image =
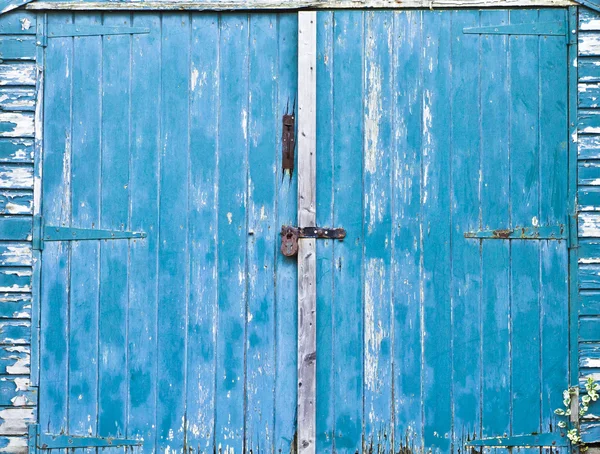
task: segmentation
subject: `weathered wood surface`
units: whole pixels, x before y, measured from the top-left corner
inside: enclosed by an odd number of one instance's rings
[[[21,9],[20,11],[15,11],[8,13],[0,14],[0,35],[10,34],[11,35],[35,35],[36,31],[36,17],[35,13],[28,12]]]
[[[584,58],[579,58],[578,73],[579,80],[578,93],[579,109],[578,132],[578,155],[579,159],[578,178],[579,187],[578,192],[579,225],[578,232],[580,237],[578,278],[579,282],[579,372],[580,380],[584,380],[587,375],[593,375],[599,366],[597,353],[600,346],[600,317],[600,221],[600,194],[599,183],[600,133],[599,99],[600,65],[600,13],[581,7],[579,17],[579,27],[582,32],[579,39],[579,55]],[[582,437],[587,442],[600,441],[600,415],[595,408],[591,408],[590,413],[582,421]]]
[[[521,7],[563,7],[576,5],[576,1],[566,0],[366,0],[362,1],[346,0],[322,0],[228,1],[219,2],[207,1],[158,1],[154,0],[148,1],[99,2],[95,1],[35,1],[27,5],[27,9],[36,10],[120,10],[186,10],[209,11],[250,10],[290,10],[313,9],[373,9],[422,8],[432,9],[451,8],[498,8]]]
[[[346,227],[352,236],[342,243],[320,242],[318,259],[301,248],[298,284],[294,264],[273,250],[279,224],[295,222],[295,185],[278,169],[280,117],[296,94],[296,20],[294,15],[144,14],[106,16],[111,21],[152,28],[151,34],[117,38],[54,39],[49,41],[46,119],[45,202],[51,221],[83,226],[95,224],[148,231],[149,238],[126,245],[100,244],[51,245],[45,253],[42,326],[45,354],[42,373],[55,379],[44,391],[42,418],[48,430],[86,433],[87,414],[103,434],[127,432],[145,438],[145,450],[211,449],[289,452],[295,431],[296,377],[296,288],[309,271],[321,280],[313,301],[319,300],[317,386],[322,390],[313,449],[319,452],[363,450],[364,444],[385,450],[424,445],[443,453],[483,425],[490,436],[510,430],[510,420],[497,415],[515,412],[514,430],[536,431],[547,427],[547,410],[555,405],[553,389],[564,387],[566,366],[549,336],[563,338],[565,327],[540,314],[564,313],[565,243],[514,246],[464,241],[464,229],[505,228],[511,221],[528,224],[563,222],[564,194],[560,190],[564,175],[550,165],[562,159],[564,103],[563,81],[564,38],[463,37],[461,27],[491,25],[503,21],[560,20],[562,10],[536,12],[474,11],[340,11],[317,13],[318,123],[319,202],[319,223]],[[24,196],[17,210],[26,210],[34,178],[29,168],[31,143],[0,142],[6,194]],[[5,310],[19,314],[29,287],[27,243],[16,243],[2,253],[11,266],[3,291],[16,297]],[[596,117],[581,118],[581,137],[589,138],[579,154],[595,160]],[[531,356],[542,366],[526,378],[509,372],[511,361],[524,368]],[[9,358],[28,374],[28,350],[25,344]],[[521,158],[534,181],[528,181],[510,161]],[[511,337],[527,346],[521,353],[498,340]],[[75,17],[75,23],[99,23],[100,14]],[[160,4],[166,8],[200,8],[197,3]],[[586,292],[598,290],[591,268]],[[596,220],[583,218],[584,230],[593,232]],[[540,154],[539,165],[526,160],[533,150]],[[593,191],[579,202],[594,207]],[[590,111],[596,108],[591,86],[587,103]],[[581,181],[594,181],[593,164]],[[93,389],[80,401],[77,387]],[[517,63],[525,59],[535,64],[522,70]],[[596,306],[591,296],[585,306],[590,314]],[[496,57],[510,51],[510,65]],[[145,8],[155,3],[139,3],[124,9]],[[71,13],[50,20],[71,21]],[[523,125],[509,123],[511,117],[523,119]],[[93,367],[84,363],[92,350]],[[512,400],[511,385],[521,396]],[[532,341],[530,326],[538,328]]]
[[[33,147],[36,70],[33,61],[37,51],[35,43],[36,15],[22,10],[7,12],[27,2],[5,0],[0,3],[0,58],[11,63],[0,62],[0,212],[0,328],[0,453],[27,453],[27,424],[37,422],[37,395],[31,384],[29,375],[31,371],[32,266],[32,253],[31,246],[33,202]]]
[[[600,218],[600,188],[600,167],[597,160],[600,156],[600,119],[599,112],[600,50],[600,14],[587,9],[580,9],[579,28],[586,31],[580,34],[579,47],[579,54],[586,58],[580,59],[579,72],[578,100],[580,108],[578,126],[578,155],[579,159],[578,174],[579,235],[581,239],[579,246],[579,333],[579,370],[580,380],[595,372],[599,366],[598,353],[600,346],[600,292]],[[590,412],[582,421],[582,438],[588,442],[600,441],[600,415],[595,408],[590,408]]]
[[[0,64],[0,86],[12,86],[16,85],[23,86],[35,86],[36,72],[35,64],[29,63],[16,63],[12,64]]]
[[[31,138],[35,128],[31,111],[34,105],[34,88],[24,88],[35,84],[35,66],[28,63],[0,64],[0,108],[0,188],[0,212],[3,216],[0,220],[0,275],[0,352],[0,451],[13,453],[24,452],[25,439],[14,436],[26,434],[26,424],[35,421],[35,406],[37,398],[29,387],[31,323],[31,269],[32,259],[31,248],[32,204],[33,172],[30,164],[34,158]],[[33,38],[24,36],[35,33],[35,17],[25,12],[17,12],[0,16],[0,34],[11,34],[12,38],[0,37],[0,52],[3,58],[15,60],[33,59],[32,51],[35,47]],[[14,379],[8,375],[19,375]]]
[[[297,453],[316,454],[316,388],[317,354],[316,253],[316,241],[312,239],[300,239],[298,254],[298,347],[297,360],[298,374],[297,433]],[[299,12],[298,17],[298,116],[298,226],[303,227],[311,227],[316,225],[316,141],[316,120],[317,86],[316,82],[317,12]]]
[[[230,15],[173,13],[134,14],[76,15],[75,24],[98,23],[150,28],[152,33],[119,36],[48,39],[44,128],[44,214],[47,223],[66,223],[79,227],[98,225],[120,229],[139,229],[149,233],[146,239],[129,243],[103,242],[47,244],[42,263],[41,382],[53,381],[40,389],[40,421],[47,431],[87,434],[114,435],[125,432],[144,439],[144,451],[172,452],[186,447],[198,453],[219,446],[223,452],[242,452],[243,445],[257,452],[289,451],[294,439],[296,396],[296,265],[272,247],[279,239],[278,224],[296,222],[296,186],[278,170],[281,118],[288,103],[292,109],[297,85],[297,24],[295,14]],[[49,17],[51,22],[72,22],[70,14]]]

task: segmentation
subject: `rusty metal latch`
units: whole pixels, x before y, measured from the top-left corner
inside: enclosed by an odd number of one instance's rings
[[[463,233],[465,238],[476,239],[524,240],[568,240],[566,223],[558,225],[553,225],[534,227],[520,227],[509,229],[482,230]]]
[[[309,227],[300,228],[291,226],[282,226],[281,233],[282,240],[281,247],[281,252],[286,256],[290,257],[296,255],[298,251],[298,239],[303,238],[313,238],[322,239],[343,240],[346,236],[346,231],[342,228],[335,228]]]
[[[78,448],[114,448],[131,448],[142,445],[144,440],[138,439],[132,439],[92,436],[83,436],[63,434],[47,434],[42,432],[39,425],[35,424],[28,426],[28,450],[30,454],[35,454],[50,451],[48,450],[61,449],[74,450]]]
[[[283,116],[282,121],[282,175],[287,170],[289,173],[290,179],[293,174],[295,161],[294,155],[295,147],[295,100],[291,113],[288,112],[288,108],[286,106],[286,112]]]

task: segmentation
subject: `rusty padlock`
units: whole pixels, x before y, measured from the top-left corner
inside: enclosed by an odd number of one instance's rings
[[[282,240],[281,247],[281,252],[286,256],[290,257],[295,256],[298,252],[298,234],[297,230],[291,227],[283,226],[281,233]]]

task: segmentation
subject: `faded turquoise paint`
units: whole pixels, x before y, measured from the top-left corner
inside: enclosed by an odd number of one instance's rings
[[[45,127],[49,129],[45,144],[43,212],[52,215],[47,224],[93,229],[144,230],[146,239],[48,243],[43,253],[41,359],[40,425],[44,432],[144,438],[143,452],[179,451],[185,446],[192,452],[290,451],[295,429],[295,304],[295,264],[278,253],[278,225],[293,223],[296,217],[296,187],[278,168],[281,114],[293,104],[296,91],[297,29],[296,14],[87,14],[49,16],[49,28],[67,24],[151,29],[147,34],[50,38],[46,51],[49,99],[45,108]],[[64,274],[51,271],[57,262]]]
[[[279,253],[279,226],[296,220],[296,177],[283,176],[280,167],[281,115],[294,104],[297,80],[297,22],[295,14],[145,13],[118,14],[50,14],[48,28],[66,25],[147,28],[150,33],[51,38],[46,49],[42,215],[49,226],[146,232],[147,238],[48,243],[42,253],[41,280],[40,424],[43,432],[144,439],[140,452],[291,452],[295,435],[296,373],[296,264]],[[568,253],[566,240],[465,239],[465,232],[522,227],[535,229],[567,222],[567,47],[564,36],[516,36],[463,34],[463,28],[565,21],[565,9],[514,11],[339,11],[318,13],[317,154],[318,224],[344,227],[348,234],[343,242],[318,241],[317,453],[422,451],[461,452],[468,439],[549,431],[568,378]],[[596,319],[588,317],[583,324],[588,341],[595,341]],[[21,238],[31,221],[15,222],[14,234]],[[591,289],[599,279],[591,270],[587,278]]]
[[[565,9],[514,11],[428,11],[319,13],[317,139],[318,143],[317,212],[319,223],[345,227],[348,235],[342,243],[318,243],[319,284],[317,452],[397,452],[403,449],[460,452],[469,438],[549,432],[555,425],[553,408],[561,402],[561,392],[569,380],[568,250],[565,234],[554,240],[481,240],[465,238],[465,232],[520,227],[532,228],[564,225],[567,219],[568,123],[567,44],[564,36],[516,36],[463,34],[464,28],[511,24],[533,27],[538,23],[566,22]]]

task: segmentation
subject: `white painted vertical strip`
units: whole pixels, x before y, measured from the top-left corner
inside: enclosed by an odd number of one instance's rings
[[[298,13],[298,197],[298,219],[299,227],[316,226],[316,37],[316,11],[303,11]],[[298,255],[298,394],[297,412],[298,454],[314,454],[316,433],[316,250],[315,239],[300,239]]]

